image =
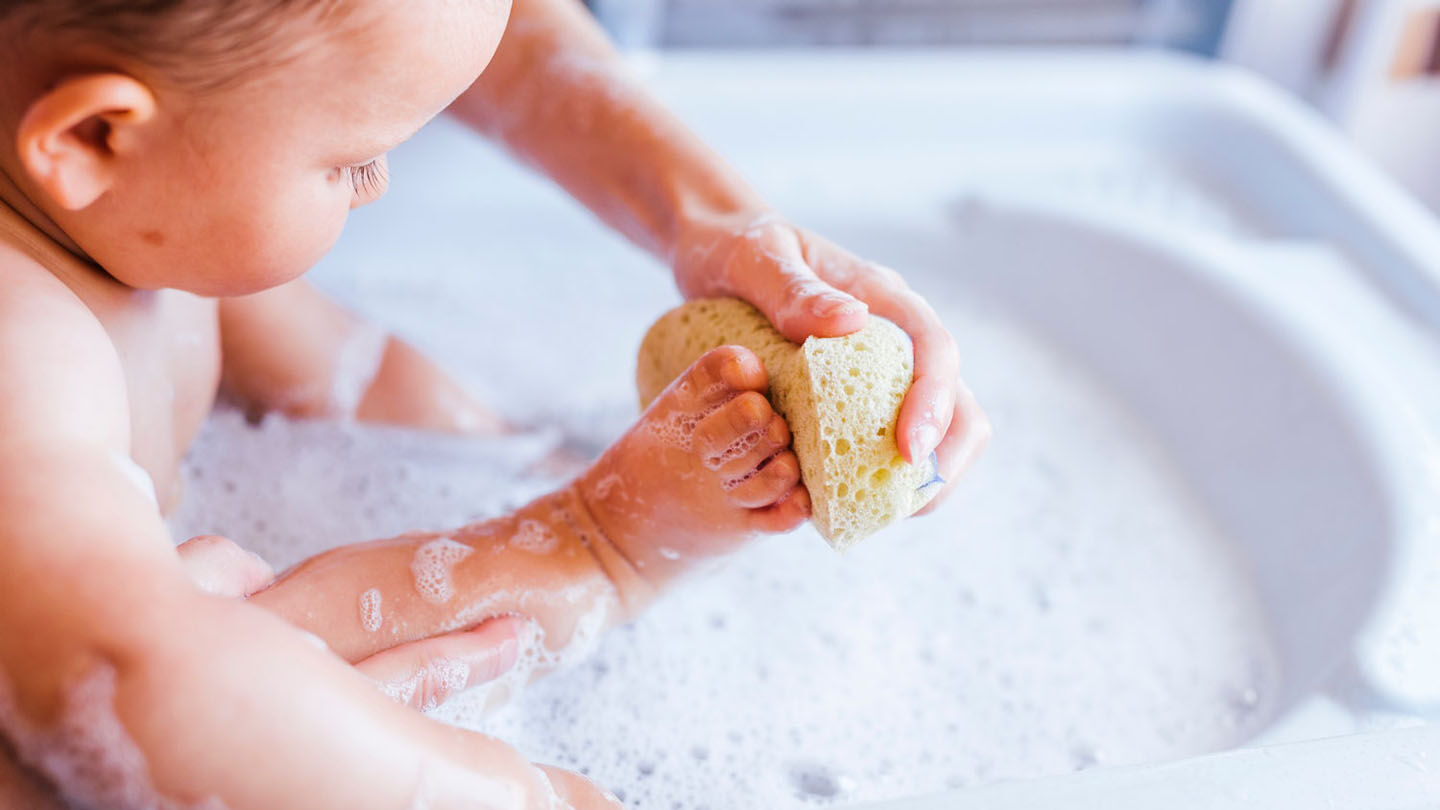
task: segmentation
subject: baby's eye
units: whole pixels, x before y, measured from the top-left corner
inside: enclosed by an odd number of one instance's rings
[[[363,164],[347,167],[345,171],[348,175],[356,196],[361,198],[370,199],[380,196],[388,184],[388,167],[383,156]]]

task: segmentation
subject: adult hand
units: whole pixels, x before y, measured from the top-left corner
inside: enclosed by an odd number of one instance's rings
[[[527,621],[514,617],[498,617],[471,629],[399,645],[354,663],[356,669],[376,682],[378,688],[398,701],[418,709],[432,709],[460,691],[497,679],[510,670],[516,661],[520,638],[527,632]],[[273,569],[258,556],[243,549],[228,538],[204,534],[183,542],[177,549],[185,571],[197,588],[217,596],[240,599],[267,587],[274,579]]]
[[[860,258],[825,239],[793,225],[773,213],[765,213],[742,220],[722,218],[699,219],[685,225],[671,258],[678,287],[687,298],[731,296],[745,299],[760,309],[782,334],[797,343],[810,336],[833,337],[851,333],[863,327],[870,312],[889,319],[910,335],[914,349],[914,380],[900,410],[896,439],[903,457],[911,463],[925,463],[933,454],[945,487],[920,514],[934,510],[988,443],[990,423],[959,376],[959,354],[956,344],[928,303],[911,289],[896,271]]]
[[[615,796],[579,774],[547,765],[538,765],[539,769],[546,775],[557,795],[568,810],[624,810],[624,805]]]

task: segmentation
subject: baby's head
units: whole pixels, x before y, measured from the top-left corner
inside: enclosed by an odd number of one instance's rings
[[[0,0],[0,53],[11,54],[0,69],[0,169],[80,248],[120,282],[139,288],[172,287],[214,296],[247,294],[291,280],[312,266],[336,240],[349,210],[379,197],[386,184],[385,153],[414,133],[471,84],[492,57],[508,15],[510,0]]]

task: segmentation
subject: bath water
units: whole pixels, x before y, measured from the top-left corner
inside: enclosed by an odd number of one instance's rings
[[[950,321],[971,356],[967,375],[996,423],[993,446],[957,495],[935,515],[896,526],[840,557],[809,530],[761,541],[719,569],[678,588],[637,622],[607,635],[592,658],[538,683],[509,706],[486,718],[463,698],[440,712],[453,721],[498,735],[537,760],[579,769],[643,808],[775,808],[906,795],[1002,779],[1183,756],[1237,745],[1269,718],[1277,677],[1261,611],[1240,557],[1219,534],[1143,426],[1065,358],[1001,319],[951,308]],[[516,506],[560,483],[541,463],[568,435],[621,429],[626,403],[578,403],[579,424],[492,441],[462,441],[395,430],[269,419],[253,428],[236,411],[219,411],[197,441],[186,468],[187,497],[173,522],[177,539],[204,532],[225,533],[280,566],[340,543],[460,524]]]
[[[992,446],[955,496],[934,515],[891,528],[840,557],[809,529],[763,540],[669,594],[639,620],[604,637],[593,655],[537,683],[509,705],[486,717],[463,697],[438,711],[446,719],[500,736],[534,759],[580,770],[624,797],[628,806],[656,810],[788,808],[896,797],[994,781],[1185,756],[1240,744],[1275,716],[1281,675],[1245,560],[1214,524],[1146,425],[1072,360],[948,278],[956,269],[904,267],[908,279],[934,303],[962,346],[966,378],[995,423]],[[185,468],[186,496],[172,523],[177,540],[199,533],[224,533],[281,568],[334,545],[418,529],[444,530],[521,505],[566,480],[551,456],[593,456],[635,419],[634,353],[648,324],[678,299],[660,269],[577,212],[554,189],[518,180],[445,126],[419,146],[396,152],[391,198],[357,213],[344,241],[314,275],[325,290],[435,355],[527,432],[494,441],[465,441],[395,430],[268,419],[250,427],[236,410],[219,410],[197,440]],[[459,160],[481,161],[489,187],[450,180]]]

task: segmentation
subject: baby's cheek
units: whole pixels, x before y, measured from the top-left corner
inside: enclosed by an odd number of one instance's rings
[[[332,199],[310,195],[305,201],[310,204],[274,205],[263,216],[253,217],[250,221],[247,240],[251,246],[245,268],[237,273],[254,292],[280,285],[302,276],[323,258],[338,240],[347,218],[348,208]]]
[[[280,220],[273,225],[277,233],[283,228],[288,235],[286,263],[296,275],[303,274],[328,253],[340,237],[349,214],[348,195],[328,190],[332,193],[313,195],[303,203],[289,206],[289,210],[282,212]],[[304,199],[297,195],[296,200]]]

